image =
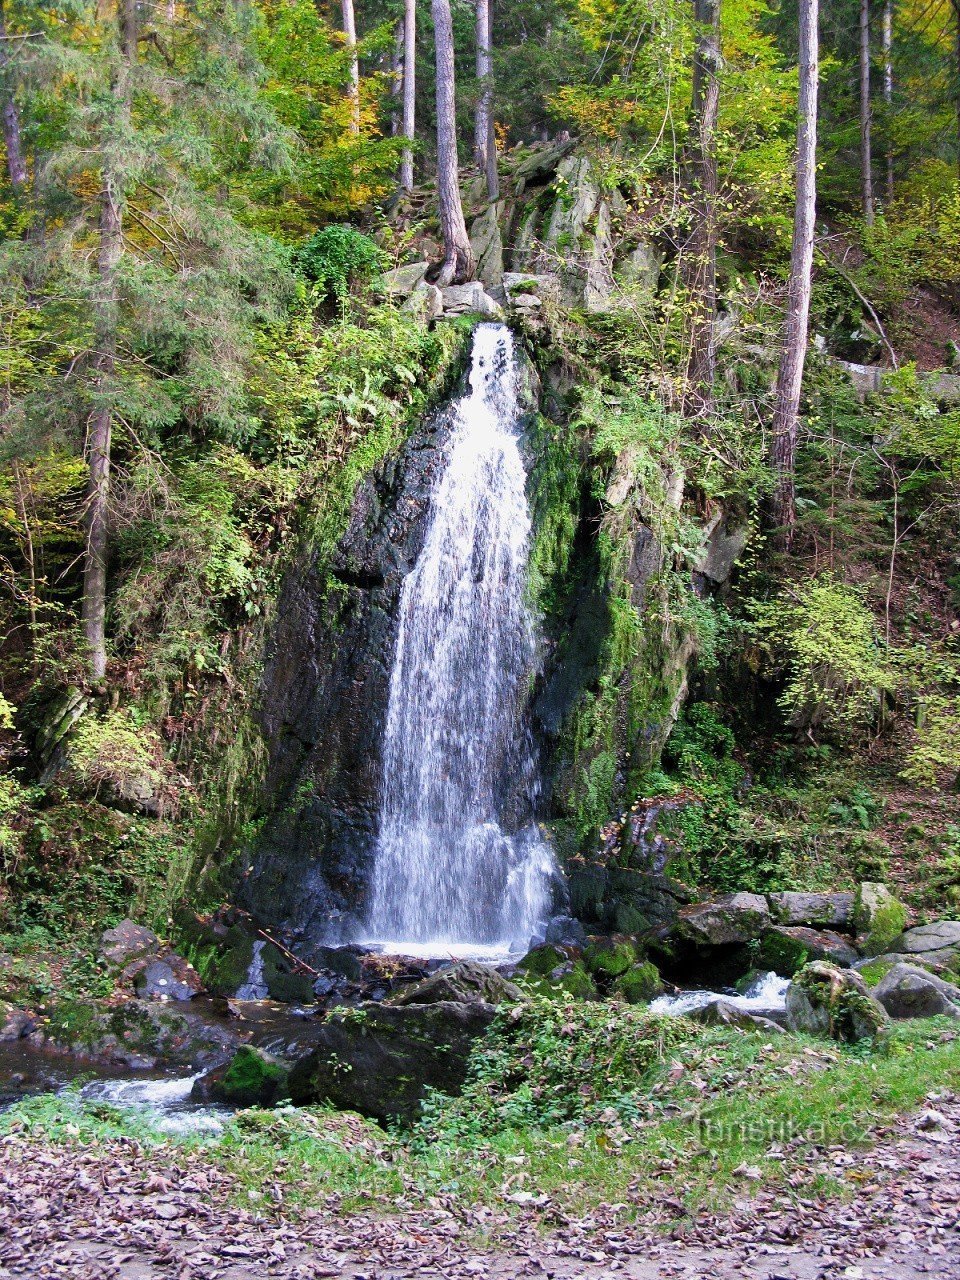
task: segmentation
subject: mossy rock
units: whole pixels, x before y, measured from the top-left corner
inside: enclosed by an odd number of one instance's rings
[[[810,929],[802,926],[775,926],[762,937],[758,953],[758,963],[764,968],[769,969],[784,977],[791,977],[812,960],[823,960],[845,968],[851,967],[858,959],[858,955],[848,940],[833,932]]]
[[[907,921],[907,913],[905,908],[882,883],[864,882],[858,886],[855,897],[853,919],[859,949],[866,956],[876,956],[891,950],[893,943],[903,934]]]
[[[562,994],[585,1000],[596,999],[598,992],[593,979],[581,960],[565,960],[548,973],[539,975],[533,973],[523,974],[518,973],[516,977],[524,990],[549,997],[556,997]]]
[[[623,974],[637,962],[640,957],[636,944],[633,939],[623,935],[612,935],[608,937],[595,937],[590,939],[584,953],[584,964],[589,973],[600,978],[615,978]]]
[[[546,944],[534,948],[524,956],[517,966],[518,974],[532,976],[546,976],[559,967],[565,965],[572,957],[566,950],[551,944]]]
[[[890,970],[899,962],[901,958],[893,959],[886,956],[878,956],[858,966],[857,971],[863,979],[867,987],[871,989],[878,985]]]
[[[290,961],[272,944],[267,943],[262,952],[264,982],[268,991],[269,998],[282,1003],[297,1004],[311,1003],[313,999],[313,979],[307,974],[293,972]]]
[[[207,982],[208,988],[213,995],[232,997],[245,981],[253,958],[254,939],[237,926],[233,926],[223,940],[221,953],[211,966]]]
[[[211,1087],[210,1095],[213,1099],[238,1106],[271,1106],[284,1094],[288,1072],[282,1064],[250,1046],[240,1046],[222,1075]]]
[[[663,993],[664,988],[659,971],[653,963],[648,960],[633,966],[614,980],[613,992],[628,1003],[637,1004],[648,1002]]]
[[[887,1036],[890,1026],[889,1016],[880,1004],[869,994],[864,979],[856,972],[841,969],[826,962],[818,961],[809,964],[797,974],[787,991],[786,1004],[787,1025],[790,1030],[825,1036],[841,1042],[854,1043],[863,1040],[880,1041]]]

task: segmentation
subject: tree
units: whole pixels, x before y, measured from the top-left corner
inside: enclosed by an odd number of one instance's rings
[[[717,174],[716,134],[719,110],[720,32],[720,0],[694,0],[694,16],[697,27],[693,69],[692,111],[694,136],[689,167],[694,225],[687,247],[688,260],[687,275],[691,313],[686,408],[698,413],[711,405],[715,376],[715,329],[717,302],[716,269],[718,179]]]
[[[344,39],[349,55],[349,83],[348,94],[351,104],[350,131],[354,134],[360,134],[360,83],[355,16],[353,0],[342,0],[342,14]]]
[[[474,153],[477,165],[486,176],[488,198],[492,201],[499,199],[499,184],[493,111],[492,54],[492,15],[491,0],[476,0],[476,71],[479,88],[479,95],[475,122]]]
[[[445,255],[438,279],[441,286],[468,280],[473,276],[475,264],[464,217],[459,187],[459,167],[456,126],[455,77],[454,45],[450,0],[432,0],[432,13],[435,32],[437,136],[437,182],[440,216]]]
[[[62,111],[48,132],[45,162],[34,181],[44,229],[3,260],[9,297],[28,280],[32,315],[51,337],[51,352],[4,409],[23,465],[74,433],[83,435],[87,470],[83,516],[82,617],[92,679],[101,680],[106,672],[107,579],[113,511],[112,472],[119,438],[124,460],[151,453],[167,431],[187,438],[201,420],[214,432],[243,429],[243,382],[256,319],[276,315],[275,304],[288,279],[276,250],[236,222],[223,202],[226,176],[256,165],[282,164],[285,158],[272,117],[258,106],[258,68],[251,56],[252,12],[242,4],[199,10],[174,29],[165,27],[162,9],[139,25],[137,0],[124,0],[97,15],[94,40],[82,29],[62,27],[53,33],[66,46],[37,61],[36,102],[42,107],[47,95],[61,99]],[[87,92],[70,95],[73,75],[81,76]],[[65,84],[58,79],[61,65],[70,68]]]
[[[772,462],[776,477],[772,508],[773,519],[786,546],[790,545],[796,520],[795,469],[800,395],[807,343],[815,227],[818,75],[819,69],[818,0],[799,0],[799,79],[795,209],[784,336],[776,384],[773,426]]]
[[[893,95],[892,31],[893,21],[893,0],[884,0],[882,20],[882,53],[883,57],[882,74],[883,99],[887,114],[887,131],[891,127],[890,116],[892,111]],[[894,197],[894,156],[892,146],[888,143],[886,155],[886,199],[888,206],[892,204]]]
[[[403,97],[402,134],[407,143],[402,153],[400,173],[400,187],[409,194],[413,188],[413,144],[415,137],[416,87],[416,0],[404,0],[403,43],[403,70],[402,75]]]
[[[27,169],[22,140],[19,111],[15,101],[11,74],[12,62],[8,47],[10,39],[7,29],[3,4],[0,0],[0,111],[2,115],[3,133],[10,185],[15,193],[21,192],[27,183]]]
[[[123,0],[117,14],[117,50],[112,78],[110,113],[113,119],[103,147],[102,183],[97,264],[97,284],[94,300],[96,348],[93,357],[95,406],[89,420],[87,446],[89,472],[85,504],[86,551],[84,566],[82,615],[93,679],[102,679],[106,672],[106,600],[111,448],[114,408],[109,394],[116,367],[118,294],[117,269],[123,251],[124,213],[127,179],[120,160],[131,129],[131,72],[137,58],[136,0]]]
[[[859,75],[860,131],[861,194],[863,216],[869,226],[874,221],[874,204],[872,170],[872,123],[871,88],[870,0],[859,0]]]

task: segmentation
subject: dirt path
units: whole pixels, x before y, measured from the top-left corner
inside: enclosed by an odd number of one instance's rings
[[[511,1219],[482,1209],[455,1212],[437,1200],[400,1216],[349,1216],[337,1214],[336,1198],[299,1222],[230,1205],[228,1178],[192,1152],[167,1165],[131,1142],[91,1148],[38,1145],[19,1135],[0,1141],[0,1279],[7,1280],[309,1280],[340,1276],[364,1280],[441,1277],[445,1280],[504,1280],[508,1277],[615,1280],[905,1280],[960,1278],[960,1098],[949,1096],[883,1134],[870,1152],[827,1151],[822,1160],[858,1189],[847,1204],[803,1200],[793,1204],[777,1193],[733,1195],[730,1215],[682,1219],[667,1187],[662,1202],[649,1208],[638,1225],[623,1226],[615,1206],[582,1220],[566,1219],[548,1206]],[[485,1236],[497,1242],[487,1250],[476,1243]]]

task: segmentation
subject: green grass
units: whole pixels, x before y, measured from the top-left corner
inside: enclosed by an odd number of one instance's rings
[[[856,1178],[825,1158],[826,1147],[868,1147],[880,1126],[919,1107],[928,1091],[960,1088],[960,1036],[950,1021],[934,1020],[897,1025],[883,1049],[846,1047],[791,1034],[772,1038],[725,1029],[701,1030],[665,1047],[613,1103],[598,1084],[595,1102],[561,1124],[466,1125],[461,1103],[435,1099],[425,1122],[407,1133],[388,1133],[362,1118],[318,1109],[240,1112],[218,1138],[171,1139],[103,1104],[85,1105],[75,1095],[29,1100],[0,1118],[0,1132],[21,1131],[38,1141],[96,1146],[125,1136],[151,1146],[155,1161],[175,1160],[183,1145],[204,1147],[203,1158],[227,1171],[241,1200],[270,1182],[280,1183],[289,1209],[324,1204],[334,1195],[341,1211],[405,1207],[426,1195],[453,1195],[463,1204],[500,1206],[529,1192],[565,1212],[583,1212],[601,1203],[623,1203],[628,1217],[662,1200],[665,1177],[685,1213],[728,1205],[732,1196],[766,1188],[794,1196],[849,1194]],[[609,1083],[610,1061],[596,1064]]]

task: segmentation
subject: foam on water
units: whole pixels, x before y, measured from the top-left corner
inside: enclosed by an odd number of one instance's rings
[[[662,996],[650,1002],[650,1012],[680,1015],[701,1008],[719,999],[739,1009],[749,1012],[779,1011],[785,1008],[785,1000],[789,979],[782,978],[772,972],[762,973],[742,994],[729,994],[704,990],[690,990],[675,996]]]
[[[191,1092],[197,1075],[186,1077],[155,1079],[132,1078],[95,1080],[83,1086],[79,1095],[86,1101],[106,1103],[117,1108],[138,1113],[160,1132],[181,1135],[200,1133],[216,1134],[222,1130],[230,1113],[227,1109],[191,1102]]]

